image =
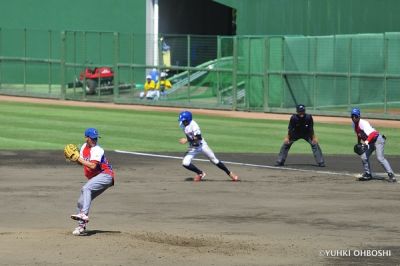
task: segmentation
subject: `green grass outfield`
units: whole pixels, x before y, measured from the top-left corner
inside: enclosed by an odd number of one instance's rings
[[[0,102],[0,121],[1,127],[0,140],[0,150],[61,150],[68,143],[82,144],[84,140],[83,133],[86,127],[97,127],[101,136],[100,145],[107,150],[119,149],[129,151],[158,152],[184,152],[186,146],[178,143],[178,139],[184,136],[178,125],[177,119],[178,113],[168,112],[125,110],[116,110],[88,107],[76,107],[42,104]],[[278,153],[284,136],[286,134],[288,121],[281,121],[233,118],[197,115],[194,109],[194,119],[199,123],[204,137],[215,152],[244,153]],[[349,125],[339,125],[324,123],[316,123],[315,128],[324,154],[352,154],[352,148],[356,140],[349,118]],[[389,137],[385,149],[386,155],[398,155],[400,146],[400,129],[386,128],[376,128]],[[291,153],[302,153],[311,154],[310,147],[305,141],[300,140],[292,146]]]

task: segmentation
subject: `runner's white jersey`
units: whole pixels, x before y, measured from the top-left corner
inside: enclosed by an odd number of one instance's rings
[[[194,146],[194,136],[199,135],[201,135],[201,131],[199,125],[193,120],[192,120],[189,125],[188,125],[184,128],[184,132],[189,142],[190,146]],[[207,144],[204,138],[203,138],[200,143],[200,145],[205,145]]]

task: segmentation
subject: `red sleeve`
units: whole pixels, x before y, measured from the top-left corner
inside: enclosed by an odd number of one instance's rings
[[[377,131],[372,132],[369,136],[368,135],[367,141],[370,142],[374,139],[379,135],[379,132]]]

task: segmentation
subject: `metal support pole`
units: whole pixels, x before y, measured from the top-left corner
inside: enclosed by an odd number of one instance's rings
[[[86,70],[87,66],[87,54],[86,49],[87,47],[86,32],[83,32],[82,35],[82,45],[83,53],[82,51],[84,63],[83,70],[84,71]],[[83,85],[82,83],[83,95],[83,99],[86,99],[87,92],[86,94],[87,82],[85,76],[82,81]]]
[[[99,64],[99,66],[102,66],[102,54],[101,50],[102,46],[102,33],[100,32],[98,33],[99,43],[99,50],[98,48],[99,54],[99,61],[94,63],[97,64],[95,65]],[[97,83],[97,94],[99,101],[101,96],[102,90],[100,89],[101,85],[101,76],[99,73]],[[91,62],[93,63],[95,62]]]
[[[60,68],[61,74],[60,72],[61,91],[61,93],[60,98],[64,100],[65,98],[66,100],[66,88],[65,84],[66,78],[66,34],[63,30],[61,33],[61,47]]]
[[[251,85],[250,87],[251,81],[251,69],[250,71],[251,65],[251,37],[248,37],[247,39],[248,45],[247,54],[248,52],[248,56],[247,75],[247,80],[245,88],[245,97],[246,109],[249,110],[250,108],[251,89]]]
[[[351,110],[352,106],[351,107],[352,103],[351,101],[352,93],[351,94],[352,87],[352,78],[351,74],[352,62],[352,38],[350,38],[348,50],[349,54],[348,72],[347,76],[348,82],[348,110]]]
[[[119,45],[119,34],[116,32],[114,32],[114,84],[113,88],[114,102],[116,102],[116,100],[119,96],[119,70],[118,66],[119,60],[119,52],[120,54]]]
[[[314,55],[314,62],[313,87],[313,109],[315,112],[317,105],[317,89],[318,91],[317,84],[317,73],[316,75],[317,69],[317,65],[318,47],[318,38],[314,38],[315,42]]]
[[[134,93],[135,85],[134,84],[135,77],[134,73],[135,69],[133,66],[131,66],[130,71],[130,81],[132,93]],[[130,64],[132,65],[134,62],[135,57],[134,56],[134,43],[135,37],[134,39],[134,35],[132,32],[131,37],[131,44],[130,48],[131,54],[131,59]]]
[[[221,86],[220,82],[221,82],[220,72],[218,71],[216,74],[216,90],[217,100],[217,104],[221,104],[222,103],[222,99],[220,90],[222,86]],[[221,36],[218,36],[217,39],[217,62],[220,62],[221,56],[221,48],[222,50],[221,41]],[[218,68],[218,65],[217,66]]]
[[[191,36],[189,35],[187,35],[187,66],[190,67],[191,65]],[[187,84],[188,101],[190,102],[191,97],[190,88],[190,74],[191,74],[189,69],[187,70],[188,74],[188,86]]]
[[[384,114],[387,114],[388,95],[387,82],[388,62],[388,49],[389,41],[386,37],[386,34],[384,34]]]
[[[49,44],[48,51],[49,62],[48,65],[48,93],[51,94],[52,86],[52,61],[51,63],[52,57],[52,31],[50,30],[47,32],[49,33],[48,38],[48,46]]]
[[[237,81],[238,61],[238,40],[236,35],[233,40],[233,58],[232,77],[232,110],[237,110]]]
[[[336,35],[334,35],[333,38],[333,67],[332,71],[336,72],[337,70],[337,61],[336,57],[337,51],[337,45],[336,41],[337,41]],[[333,82],[333,88],[336,93],[337,87],[337,81],[338,77],[335,76]]]
[[[264,90],[264,101],[263,99],[264,112],[268,112],[269,110],[269,102],[268,104],[269,98],[269,62],[270,38],[268,37],[264,37],[264,74],[263,78]]]
[[[24,43],[24,58],[23,75],[23,84],[25,94],[27,89],[26,85],[27,81],[27,30],[28,29],[24,28],[23,45]]]

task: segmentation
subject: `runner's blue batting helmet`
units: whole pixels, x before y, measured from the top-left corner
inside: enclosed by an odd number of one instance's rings
[[[184,111],[180,113],[179,116],[178,121],[180,122],[187,121],[189,124],[192,120],[192,113],[188,111]]]
[[[353,116],[360,117],[361,113],[359,108],[353,108],[351,112],[351,116]]]

